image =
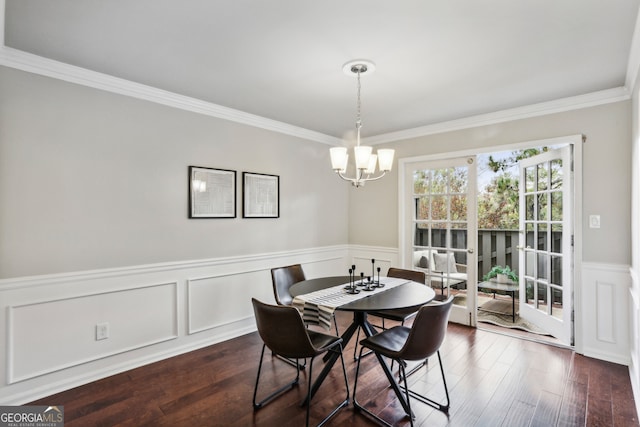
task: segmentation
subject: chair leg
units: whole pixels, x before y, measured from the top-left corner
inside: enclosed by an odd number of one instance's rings
[[[440,353],[441,352],[437,351],[438,358],[445,391],[446,399],[446,404],[443,404],[430,399],[411,390],[406,389],[411,396],[420,401],[432,407],[441,411],[446,414],[448,414],[450,406],[450,400],[444,371]],[[405,385],[406,383],[406,377],[405,379]]]
[[[359,338],[360,328],[358,328],[357,331],[356,338],[354,346],[354,360],[356,361],[360,359],[357,357],[357,353]]]
[[[359,338],[359,334],[361,329],[362,328],[358,327],[357,332],[357,334],[354,346],[354,361],[355,361],[359,360],[359,356],[358,358],[357,353]],[[361,356],[366,356],[373,353],[371,352],[373,351],[369,351],[363,354],[362,353],[361,351]]]
[[[296,372],[296,376],[294,380],[275,391],[259,402],[256,402],[258,388],[259,382],[264,356],[266,345],[263,344],[258,370],[255,387],[253,397],[253,404],[254,410],[260,409],[267,403],[276,397],[293,388],[299,381],[300,370],[297,366]]]
[[[349,392],[348,379],[342,350],[342,346],[339,342],[338,346],[338,350],[334,348],[329,351],[339,351],[345,384],[346,390],[346,395],[344,400],[327,416],[319,423],[317,427],[321,427],[333,417],[338,411],[344,407],[348,406],[349,402]],[[311,366],[310,369],[308,395],[310,395],[311,389]],[[307,410],[307,427],[309,417],[308,413],[310,405],[308,405]]]
[[[378,423],[388,427],[394,427],[390,424],[375,414],[367,409],[358,402],[356,397],[358,380],[360,368],[360,365],[365,347],[361,346],[360,355],[357,359],[358,363],[357,364],[354,384],[353,399],[353,403],[355,411],[360,411],[364,412],[378,422]]]
[[[415,417],[411,409],[410,398],[410,391],[408,387],[407,381],[407,377],[405,369],[405,364],[400,361],[398,362],[400,374],[403,379],[404,385],[404,389],[406,397],[407,407],[408,411],[406,412],[410,419],[410,425],[413,427],[413,421]]]
[[[412,375],[419,370],[419,369],[428,364],[428,359],[425,359],[425,360],[419,363],[415,366],[408,372],[406,374],[407,378],[408,377]]]
[[[321,427],[327,422],[342,408],[348,406],[349,400],[349,392],[348,379],[342,351],[342,345],[338,343],[338,350],[334,347],[328,351],[339,351],[346,389],[346,395],[344,400],[328,415],[316,426]],[[314,358],[312,358],[309,365],[309,375],[307,381],[308,382],[307,389],[307,397],[311,396],[312,380],[312,371]],[[309,400],[307,404],[306,417],[306,426],[309,426],[311,400]],[[302,401],[301,406],[308,400],[306,399]]]
[[[303,363],[299,363],[299,359],[292,359],[284,357],[274,353],[272,353],[273,355],[274,356],[288,364],[301,370],[304,370],[306,367],[306,359],[303,359]]]

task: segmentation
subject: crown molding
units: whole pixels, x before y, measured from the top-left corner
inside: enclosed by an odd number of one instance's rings
[[[630,91],[628,92],[633,93],[640,69],[640,11],[636,18],[636,22],[633,35],[632,37],[629,55],[625,83],[625,87]]]
[[[46,58],[4,46],[5,0],[0,0],[0,65],[57,79],[115,93],[243,124],[333,146],[345,145],[342,139],[285,123],[174,93]],[[442,133],[573,110],[626,100],[630,99],[640,70],[640,12],[637,18],[630,51],[624,87],[619,87],[572,97],[479,115],[363,138],[362,143],[373,145],[415,138]]]
[[[363,138],[362,142],[369,145],[373,145],[421,137],[436,134],[495,124],[510,121],[523,119],[585,108],[599,105],[627,100],[631,98],[631,93],[627,87],[619,87],[615,88],[536,104],[458,119],[404,130],[380,135]]]
[[[342,145],[341,139],[278,121],[182,95],[79,67],[46,58],[8,47],[2,46],[0,50],[0,65],[93,88],[136,98],[180,109],[210,116],[309,140],[331,145]]]

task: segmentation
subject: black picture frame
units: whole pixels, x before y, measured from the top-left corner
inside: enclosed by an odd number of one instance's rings
[[[243,172],[243,218],[280,218],[280,194],[279,175],[275,175],[249,172]]]
[[[193,219],[208,218],[236,218],[236,190],[237,186],[236,181],[237,172],[233,170],[222,169],[194,166],[189,166],[189,218]]]

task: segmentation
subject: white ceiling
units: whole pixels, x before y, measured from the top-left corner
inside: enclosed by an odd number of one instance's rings
[[[493,112],[562,99],[625,86],[639,4],[638,0],[320,0],[218,0],[6,0],[4,45],[11,48],[256,115],[339,138],[348,137],[353,132],[355,117],[356,80],[343,74],[342,64],[361,57],[375,62],[377,70],[362,78],[363,136],[375,136]]]

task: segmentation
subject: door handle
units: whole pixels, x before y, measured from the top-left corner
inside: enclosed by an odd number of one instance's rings
[[[468,250],[467,248],[467,252],[470,254],[473,254],[474,253],[474,249],[470,248]]]

